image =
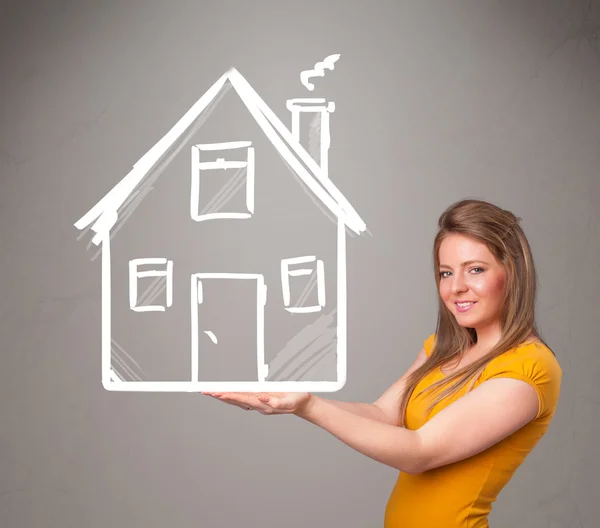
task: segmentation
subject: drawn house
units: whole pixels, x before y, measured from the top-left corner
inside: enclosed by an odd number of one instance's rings
[[[291,129],[287,128],[236,69],[228,70],[93,208],[75,223],[75,227],[91,237],[88,248],[101,262],[101,370],[104,389],[119,391],[329,391],[339,390],[346,382],[346,239],[367,230],[363,221],[328,175],[329,119],[335,104],[322,98],[289,99],[286,103]]]

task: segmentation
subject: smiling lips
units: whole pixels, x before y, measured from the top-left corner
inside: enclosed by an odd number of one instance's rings
[[[458,301],[454,303],[459,313],[463,313],[471,309],[476,303],[476,301],[462,301],[458,302]]]

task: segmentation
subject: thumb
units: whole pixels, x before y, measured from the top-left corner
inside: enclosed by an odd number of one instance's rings
[[[270,406],[271,408],[275,409],[284,408],[284,402],[281,397],[276,396],[273,394],[265,394],[258,396],[259,401],[260,401]]]

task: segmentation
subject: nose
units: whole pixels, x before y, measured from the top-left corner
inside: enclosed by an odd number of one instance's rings
[[[462,293],[467,290],[466,281],[465,283],[464,279],[461,274],[455,274],[453,278],[452,285],[452,293],[456,295]]]

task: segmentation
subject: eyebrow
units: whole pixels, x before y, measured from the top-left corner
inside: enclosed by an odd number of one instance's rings
[[[463,267],[471,264],[478,263],[486,265],[490,265],[487,262],[479,260],[468,260],[470,261],[466,261],[461,264]],[[439,268],[445,268],[452,269],[451,267],[445,264],[440,264]]]

